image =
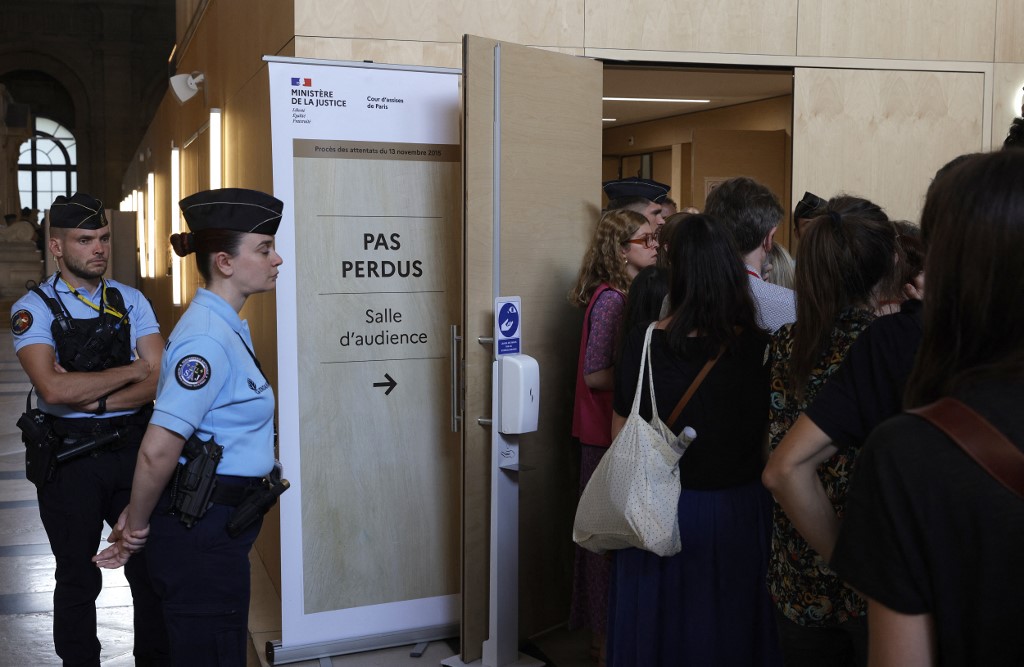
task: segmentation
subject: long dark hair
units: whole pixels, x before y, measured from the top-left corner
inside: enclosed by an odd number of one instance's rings
[[[905,392],[906,407],[921,406],[981,379],[993,377],[1021,377],[1024,373],[1024,314],[1018,305],[1024,290],[1024,273],[1020,260],[1024,245],[1024,150],[1007,150],[971,156],[932,182],[921,217],[922,236],[927,250],[925,265],[926,284],[924,314],[925,334]]]
[[[796,396],[800,397],[815,367],[827,349],[836,320],[845,309],[859,305],[867,308],[873,291],[881,283],[888,285],[897,269],[895,258],[898,248],[895,228],[881,208],[868,200],[842,194],[830,200],[821,214],[804,227],[797,253],[795,283],[797,319],[793,326],[793,344],[789,364],[789,383]]]
[[[630,285],[626,297],[624,309],[622,313],[616,344],[617,353],[616,358],[621,354],[621,343],[625,341],[630,331],[635,327],[641,324],[646,325],[659,319],[663,301],[668,292],[668,271],[656,265],[652,265],[640,270]]]
[[[245,233],[231,230],[219,229],[203,229],[196,232],[185,232],[171,235],[170,240],[173,251],[182,258],[194,252],[197,254],[196,267],[206,284],[210,283],[212,275],[211,262],[213,255],[219,252],[225,252],[232,257],[236,256]]]
[[[755,307],[750,292],[748,278],[731,233],[725,226],[705,215],[696,214],[689,217],[675,230],[669,250],[670,258],[669,294],[672,305],[671,320],[666,330],[668,344],[677,356],[685,356],[684,348],[690,333],[696,331],[703,346],[702,357],[712,357],[721,349],[739,335],[737,329],[758,330]]]

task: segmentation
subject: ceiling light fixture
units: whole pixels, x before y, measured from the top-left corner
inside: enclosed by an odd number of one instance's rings
[[[708,103],[711,101],[707,99],[681,99],[659,98],[620,97],[603,97],[603,101],[647,102],[670,103],[692,103],[697,104]]]
[[[602,121],[605,122],[614,122],[618,120],[615,118],[602,118]]]

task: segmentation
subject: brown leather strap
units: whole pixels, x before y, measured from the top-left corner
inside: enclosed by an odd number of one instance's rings
[[[708,360],[695,378],[674,409],[666,423],[670,428],[674,423],[699,386],[720,357],[725,347],[722,348],[716,356]]]
[[[908,411],[927,420],[941,430],[993,477],[1019,497],[1024,499],[1024,454],[987,420],[968,406],[958,400],[947,397],[926,406]]]

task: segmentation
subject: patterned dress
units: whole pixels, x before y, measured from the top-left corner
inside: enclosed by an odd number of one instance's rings
[[[575,550],[573,584],[569,624],[572,629],[585,628],[602,637],[606,633],[611,560],[603,555],[596,554],[577,546]],[[620,324],[625,302],[625,296],[611,287],[592,298],[593,304],[589,319],[589,331],[585,332],[586,345],[581,372],[585,375],[614,366],[615,338]],[[609,424],[605,441],[598,443],[581,441],[581,456],[579,494],[581,494],[604,454],[610,442],[610,428]],[[610,401],[608,405],[609,415],[603,415],[603,419],[610,423]]]
[[[774,510],[771,553],[768,576],[769,589],[779,611],[791,621],[803,626],[819,627],[836,625],[866,614],[866,602],[850,588],[845,585],[799,534],[777,503]],[[786,325],[774,334],[771,345],[771,394],[769,412],[769,447],[773,452],[790,428],[828,379],[839,367],[857,336],[868,326],[875,316],[868,310],[850,308],[839,314],[832,331],[829,348],[813,371],[805,387],[802,399],[798,401],[788,378],[789,360],[793,345],[792,325]],[[818,469],[818,475],[837,515],[842,518],[852,468],[860,447],[845,448],[821,464]]]

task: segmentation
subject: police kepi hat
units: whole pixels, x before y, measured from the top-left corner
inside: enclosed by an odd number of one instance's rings
[[[820,197],[810,192],[805,192],[803,197],[796,205],[794,211],[794,220],[810,218],[817,210],[825,207],[828,202]]]
[[[101,201],[85,193],[76,193],[70,197],[58,196],[50,207],[50,228],[72,228],[94,230],[107,226],[108,222],[105,217]]]
[[[661,202],[668,194],[670,186],[648,179],[636,177],[631,177],[604,182],[602,187],[609,200],[614,200],[629,197],[642,197],[656,203]]]
[[[199,192],[189,196],[179,202],[179,206],[191,232],[196,232],[208,229],[218,229],[272,235],[276,233],[282,216],[283,202],[276,198],[260,191],[238,188],[225,188]]]

